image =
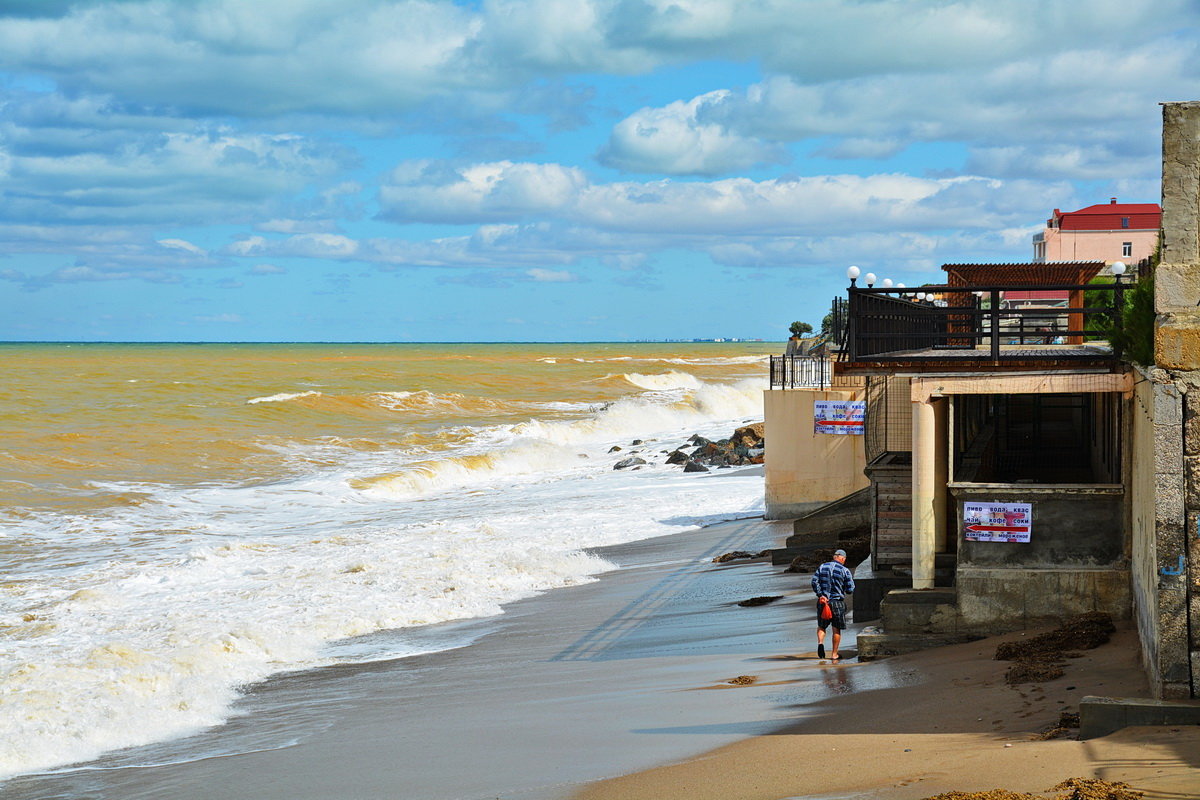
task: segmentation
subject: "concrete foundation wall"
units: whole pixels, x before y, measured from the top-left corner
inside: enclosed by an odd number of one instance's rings
[[[1124,531],[1124,492],[1120,486],[1070,487],[1011,484],[952,484],[951,490],[955,511],[955,530],[958,535],[959,565],[986,567],[1008,567],[1018,569],[1052,567],[1115,567],[1123,569],[1127,567]],[[999,502],[1028,502],[1032,504],[1033,528],[1029,543],[982,542],[966,540],[962,534],[964,501]]]
[[[814,402],[818,400],[863,400],[863,390],[817,390],[789,389],[764,391],[764,402],[766,432],[765,471],[765,519],[786,519],[799,517],[815,508],[866,487],[864,437],[859,435],[814,434]]]
[[[1093,611],[1107,612],[1117,620],[1129,618],[1130,604],[1130,578],[1128,569],[996,569],[960,566],[957,573],[958,607],[962,629],[988,634],[1033,627],[1060,620],[1066,616]]]

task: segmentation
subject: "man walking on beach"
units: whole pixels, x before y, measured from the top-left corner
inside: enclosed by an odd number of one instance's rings
[[[812,588],[818,600],[818,642],[817,653],[819,658],[824,659],[826,655],[824,642],[828,625],[833,627],[831,660],[837,661],[839,657],[839,648],[842,630],[846,628],[845,615],[845,596],[854,592],[854,583],[852,574],[845,564],[847,553],[843,550],[839,549],[834,552],[832,560],[823,564],[814,572],[811,583]],[[822,619],[821,608],[824,602],[828,603],[831,614],[830,619]]]

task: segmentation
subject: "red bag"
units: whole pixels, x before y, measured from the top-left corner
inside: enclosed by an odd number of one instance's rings
[[[833,613],[826,597],[821,597],[819,600],[819,619],[828,621],[832,619]]]

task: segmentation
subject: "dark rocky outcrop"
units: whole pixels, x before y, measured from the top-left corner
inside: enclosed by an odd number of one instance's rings
[[[621,460],[616,463],[613,468],[614,470],[618,470],[647,464],[647,461],[637,456],[632,456]]]
[[[709,468],[704,466],[696,461],[692,460],[688,460],[684,467],[684,472],[710,472]]]
[[[669,454],[666,460],[667,464],[685,464],[689,461],[689,456],[680,450],[675,450]]]
[[[738,427],[729,438],[714,441],[695,433],[687,441],[690,448],[680,448],[673,452],[667,460],[668,464],[685,464],[685,471],[702,471],[688,466],[692,464],[713,468],[744,466],[763,463],[765,447],[765,422]]]

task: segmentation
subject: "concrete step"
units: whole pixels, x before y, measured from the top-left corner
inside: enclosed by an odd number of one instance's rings
[[[911,652],[975,640],[982,637],[965,633],[949,634],[909,633],[898,634],[886,632],[882,627],[868,626],[856,635],[856,644],[859,661],[870,661]]]

